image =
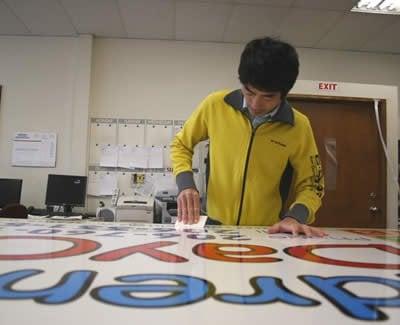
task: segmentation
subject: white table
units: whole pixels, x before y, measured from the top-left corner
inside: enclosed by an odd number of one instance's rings
[[[172,225],[129,224],[32,220],[0,219],[0,324],[114,324],[336,324],[373,323],[400,324],[400,255],[399,234],[398,230],[326,229],[329,235],[325,238],[294,237],[285,234],[267,235],[265,227],[237,227],[211,226],[201,230],[176,232]]]

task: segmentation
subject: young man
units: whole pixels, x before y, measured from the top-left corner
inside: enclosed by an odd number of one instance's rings
[[[250,41],[246,46],[241,56],[238,72],[242,88],[234,91],[221,91],[210,94],[192,114],[171,144],[171,157],[179,191],[178,200],[178,219],[190,224],[198,221],[200,213],[199,195],[193,179],[192,166],[193,147],[199,142],[209,138],[209,176],[207,186],[207,212],[212,224],[237,225],[272,225],[268,232],[290,232],[296,235],[303,232],[306,236],[324,236],[324,231],[305,225],[314,221],[316,211],[320,207],[324,189],[320,162],[310,123],[307,117],[291,107],[285,98],[297,79],[299,68],[298,54],[292,46],[284,42],[267,37]],[[286,212],[284,208],[291,184],[293,187],[294,201]]]

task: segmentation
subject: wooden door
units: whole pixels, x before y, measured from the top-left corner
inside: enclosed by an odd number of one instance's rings
[[[315,226],[334,227],[386,227],[386,162],[379,138],[374,109],[374,104],[372,100],[327,98],[299,96],[290,96],[289,101],[293,107],[307,115],[311,123],[321,159],[325,181],[325,195],[323,199],[323,205],[317,214]],[[380,108],[380,118],[383,134],[386,134],[385,120],[385,103]]]

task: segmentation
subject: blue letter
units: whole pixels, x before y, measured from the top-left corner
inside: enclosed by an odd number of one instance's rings
[[[296,294],[284,287],[281,279],[272,277],[254,277],[249,280],[251,285],[256,292],[252,295],[223,294],[219,294],[215,296],[216,299],[225,302],[237,304],[265,304],[280,301],[291,305],[300,306],[315,306],[320,304],[318,301]]]
[[[131,285],[118,285],[104,286],[93,289],[91,293],[92,297],[100,301],[110,304],[119,306],[145,308],[150,308],[173,307],[192,303],[206,299],[215,292],[215,288],[213,284],[203,279],[185,275],[167,274],[138,274],[119,277],[115,279],[122,282],[135,283]],[[134,284],[138,282],[151,281],[157,281],[172,281],[176,284]],[[132,295],[135,293],[152,292],[157,295],[154,297],[142,297]],[[160,293],[166,293],[164,296],[160,297]]]
[[[32,299],[38,303],[47,304],[60,304],[72,301],[83,295],[93,280],[97,272],[87,271],[74,271],[65,274],[59,282],[55,286],[44,289],[36,290],[16,290],[12,289],[12,286],[19,281],[32,276],[42,273],[42,270],[30,269],[15,271],[3,274],[0,275],[0,299]]]
[[[387,315],[379,310],[378,307],[400,307],[400,281],[378,277],[358,276],[341,276],[324,278],[317,276],[301,276],[300,279],[301,279],[325,297],[344,313],[358,320],[384,320],[388,319]],[[356,296],[355,294],[344,288],[345,285],[352,282],[362,282],[379,284],[387,286],[398,292],[397,296],[386,298],[372,297],[368,298]]]

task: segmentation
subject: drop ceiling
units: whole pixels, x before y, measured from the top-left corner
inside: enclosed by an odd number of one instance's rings
[[[290,42],[297,47],[390,53],[400,54],[400,16],[357,13],[350,12],[356,1],[352,0],[210,0],[206,1],[196,0],[0,0],[0,35],[51,36],[76,36],[89,33],[98,38],[124,38],[236,43],[244,43],[253,38],[268,35],[275,36]]]

